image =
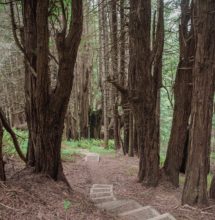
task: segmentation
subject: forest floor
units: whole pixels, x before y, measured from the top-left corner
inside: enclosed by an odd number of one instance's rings
[[[64,160],[64,171],[69,182],[72,188],[72,192],[63,182],[55,182],[48,178],[40,175],[33,175],[29,169],[24,169],[23,163],[14,157],[10,157],[6,166],[6,169],[8,181],[4,184],[0,184],[0,219],[32,220],[36,219],[45,220],[65,219],[72,220],[99,220],[114,219],[107,214],[97,209],[92,203],[89,198],[89,191],[92,184],[97,183],[113,184],[114,190],[114,194],[117,199],[132,199],[137,201],[144,206],[149,205],[153,207],[162,213],[168,212],[175,216],[177,220],[215,220],[215,203],[211,201],[209,207],[201,209],[193,208],[189,206],[181,206],[180,202],[181,198],[182,188],[177,189],[165,182],[161,182],[157,188],[147,188],[137,182],[138,162],[138,158],[132,158],[119,154],[112,154],[102,155],[99,163],[90,164],[86,163],[83,157],[79,155],[71,156],[71,160]]]

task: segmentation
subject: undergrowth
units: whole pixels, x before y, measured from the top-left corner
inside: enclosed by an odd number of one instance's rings
[[[103,142],[102,140],[92,139],[82,139],[80,140],[72,140],[71,142],[67,141],[63,141],[62,147],[61,151],[62,159],[67,160],[73,160],[72,156],[81,154],[81,149],[85,149],[89,151],[90,152],[98,153],[102,155],[107,154],[111,154],[115,152],[114,147],[114,141],[112,140],[109,141],[109,145],[107,149],[103,147]],[[4,153],[10,156],[18,155],[17,154],[13,144],[10,134],[5,131],[4,133],[3,142],[3,149]],[[16,134],[21,149],[24,154],[26,154],[27,150],[28,142],[28,132],[14,129],[14,131]]]
[[[102,140],[96,139],[79,139],[81,140],[68,141],[64,141],[64,145],[62,145],[67,147],[62,151],[68,151],[66,152],[77,150],[80,152],[81,152],[80,149],[85,149],[89,151],[90,152],[97,153],[103,155],[108,154],[112,154],[115,152],[114,147],[114,142],[113,140],[109,140],[109,143],[108,148],[104,148],[104,143]]]

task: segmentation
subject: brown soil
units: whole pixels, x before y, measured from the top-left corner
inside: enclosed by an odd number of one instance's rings
[[[88,164],[87,168],[81,170],[81,172],[86,172],[90,177],[90,181],[83,183],[83,178],[80,174],[78,179],[75,180],[82,186],[84,186],[81,191],[87,195],[89,192],[89,187],[94,183],[99,183],[114,184],[114,194],[117,199],[133,199],[137,201],[144,206],[148,205],[152,206],[157,209],[160,213],[164,213],[168,212],[175,216],[177,220],[215,220],[215,201],[210,201],[209,207],[204,208],[200,209],[191,207],[186,205],[184,206],[181,205],[181,201],[182,187],[176,189],[166,182],[162,181],[158,187],[154,188],[149,188],[145,187],[137,181],[138,164],[138,158],[132,158],[123,156],[119,154],[113,157],[109,156],[102,157],[99,164],[95,163]],[[79,164],[76,168],[78,171],[78,167],[85,165],[85,162],[79,160]]]
[[[55,182],[46,177],[39,175],[35,175],[28,169],[23,170],[23,164],[14,158],[8,162],[7,171],[8,180],[5,184],[0,184],[0,219],[14,219],[18,220],[25,219],[42,219],[46,220],[63,219],[80,220],[78,219],[88,220],[113,219],[105,213],[99,211],[89,200],[89,189],[93,183],[105,183],[114,185],[114,194],[117,199],[134,199],[143,205],[151,205],[162,213],[169,212],[175,216],[179,220],[215,220],[215,202],[210,201],[210,206],[204,209],[199,209],[186,206],[181,206],[180,203],[182,188],[175,189],[163,181],[157,188],[147,188],[137,182],[138,158],[131,158],[120,155],[114,156],[103,156],[99,164],[95,163],[87,163],[80,157],[76,157],[75,161],[70,161],[64,162],[64,170],[68,180],[73,189],[72,193],[65,184],[61,182]],[[66,210],[64,206],[65,201],[71,201],[70,207]]]
[[[81,193],[80,192],[84,190],[78,190],[85,186],[83,185],[89,181],[89,177],[87,173],[84,169],[84,165],[78,165],[81,159],[77,157],[77,163],[71,162],[66,162],[65,167],[66,173],[69,172],[68,179],[73,182],[74,185],[80,183],[80,185],[75,186],[73,190],[70,190],[66,184],[62,182],[56,182],[45,176],[33,174],[32,170],[28,169],[22,169],[24,168],[22,163],[15,159],[10,159],[6,168],[7,177],[8,179],[6,183],[0,183],[0,219],[3,220],[67,220],[101,220],[105,219],[106,220],[113,219],[105,213],[103,213],[94,206],[88,198],[88,197]],[[72,172],[67,171],[67,167],[72,168]],[[65,207],[69,200],[68,208]],[[80,170],[77,172],[77,167]]]

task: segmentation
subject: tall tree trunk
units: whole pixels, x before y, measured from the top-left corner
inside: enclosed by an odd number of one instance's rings
[[[212,0],[207,0],[203,1],[199,0],[194,0],[194,22],[196,42],[195,62],[193,72],[194,79],[193,86],[193,90],[191,110],[191,122],[189,146],[189,152],[185,183],[183,191],[182,202],[184,204],[195,205],[193,204],[204,205],[208,203],[207,192],[207,177],[209,165],[209,159],[210,145],[212,121],[213,103],[215,80],[215,71],[213,63],[215,59],[215,28],[214,24],[215,16],[215,2]]]
[[[119,83],[125,88],[127,87],[126,72],[125,66],[126,60],[125,51],[126,53],[126,32],[125,28],[126,24],[125,11],[124,9],[125,5],[125,0],[120,0],[120,64],[119,79]],[[127,93],[123,92],[121,92],[121,103],[123,112],[124,130],[123,152],[125,154],[127,154],[129,150],[129,116],[130,108],[129,104],[128,97]]]
[[[104,130],[103,128],[104,136],[104,146],[105,148],[108,147],[109,133],[109,128],[108,130],[109,125],[108,112],[108,86],[106,80],[109,70],[109,65],[108,46],[108,41],[107,22],[107,8],[106,1],[102,1],[100,0],[99,4],[100,18],[100,25],[102,32],[100,38],[101,36],[102,50],[101,48],[102,56],[101,64],[102,72],[102,78],[103,84],[102,82],[103,88],[102,86],[103,100],[103,118]]]
[[[59,179],[64,178],[63,173],[60,155],[61,143],[64,124],[64,120],[72,88],[74,74],[73,73],[76,60],[77,52],[80,41],[82,30],[82,1],[78,0],[73,0],[71,9],[72,19],[68,27],[68,31],[66,31],[67,26],[65,26],[63,30],[56,35],[56,42],[58,54],[59,64],[58,74],[56,86],[54,90],[50,92],[50,85],[49,62],[48,58],[49,54],[49,27],[48,23],[49,7],[49,0],[45,0],[43,1],[24,1],[24,29],[25,35],[24,39],[25,45],[27,63],[28,67],[31,66],[31,68],[26,68],[26,83],[30,83],[26,87],[26,99],[29,99],[26,103],[27,119],[28,117],[29,125],[30,141],[28,155],[31,165],[35,166],[35,171],[44,173],[56,180]],[[31,29],[32,23],[36,24],[36,31]],[[28,78],[32,73],[34,78]],[[36,77],[32,71],[33,67]],[[33,156],[33,161],[31,161],[31,156]],[[36,57],[32,54],[36,53]],[[33,36],[31,35],[33,30]]]
[[[24,35],[22,40],[24,41],[24,46],[28,60],[25,59],[25,93],[26,105],[25,109],[26,113],[26,119],[28,127],[29,133],[27,156],[28,165],[33,166],[35,165],[34,144],[35,146],[36,138],[36,133],[31,132],[33,131],[34,124],[36,124],[36,119],[35,115],[36,109],[35,91],[36,87],[36,78],[33,74],[31,68],[36,72],[36,68],[37,56],[35,52],[37,47],[37,36],[36,21],[36,17],[37,1],[29,0],[31,1],[25,0],[23,4],[23,11],[24,17],[23,15],[24,22],[23,20],[24,26]]]
[[[138,141],[140,152],[139,172],[138,176],[140,182],[144,181],[145,185],[154,186],[158,185],[159,169],[159,133],[157,129],[155,129],[158,124],[156,113],[158,104],[157,100],[160,86],[156,84],[159,78],[161,73],[159,69],[161,63],[163,48],[163,24],[164,26],[163,17],[163,1],[158,1],[158,8],[159,13],[157,23],[155,42],[153,42],[153,48],[152,52],[150,47],[151,43],[151,1],[149,0],[143,1],[137,0],[135,1],[130,1],[131,8],[130,17],[130,47],[132,48],[130,51],[129,86],[129,95],[133,113],[135,118],[138,134]]]
[[[186,143],[189,124],[189,120],[191,109],[192,85],[192,71],[193,65],[194,47],[193,23],[190,29],[189,24],[191,17],[191,8],[189,0],[181,0],[181,20],[179,28],[180,57],[180,59],[177,70],[174,88],[174,96],[175,100],[174,105],[174,109],[172,126],[170,139],[169,141],[166,159],[164,165],[164,169],[167,176],[169,176],[170,181],[177,187],[179,183],[179,174],[182,163],[184,156],[184,161],[186,161],[186,157],[187,147]]]
[[[4,167],[3,154],[2,150],[3,144],[3,128],[2,123],[0,118],[0,181],[5,181],[6,179]]]
[[[116,79],[118,79],[118,38],[117,34],[118,32],[117,13],[117,3],[115,0],[110,2],[111,6],[111,18],[112,36],[111,35],[112,43],[112,49],[111,47],[112,55],[112,65],[113,77]],[[120,142],[119,125],[118,106],[118,93],[116,89],[113,85],[111,85],[112,89],[112,93],[113,105],[112,109],[114,124],[114,135],[115,149],[120,149]]]
[[[135,131],[134,122],[133,115],[131,111],[130,110],[129,119],[129,151],[128,153],[130,157],[133,157],[134,155],[134,129]]]

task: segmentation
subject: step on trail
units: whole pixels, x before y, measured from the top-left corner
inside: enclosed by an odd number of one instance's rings
[[[111,215],[117,217],[122,220],[176,220],[170,213],[161,214],[151,206],[143,206],[137,202],[138,201],[127,199],[129,200],[117,200],[113,193],[113,185],[111,184],[93,184],[90,190],[90,197],[91,199],[95,204],[98,208],[106,211]]]

